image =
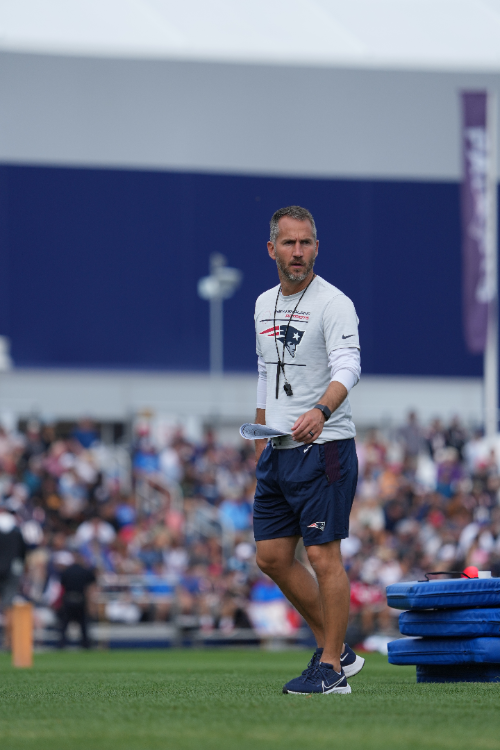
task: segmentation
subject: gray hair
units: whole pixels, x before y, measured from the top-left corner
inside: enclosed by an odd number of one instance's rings
[[[277,210],[272,217],[270,223],[270,242],[275,243],[279,233],[279,220],[283,217],[287,216],[300,221],[308,220],[311,225],[314,239],[316,242],[317,236],[316,226],[312,214],[306,209],[299,206],[290,206]]]

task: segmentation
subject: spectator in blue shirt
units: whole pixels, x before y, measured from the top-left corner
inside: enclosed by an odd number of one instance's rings
[[[220,519],[222,524],[231,528],[235,531],[240,532],[248,531],[251,527],[252,515],[252,508],[249,502],[243,497],[238,499],[227,499],[223,500],[219,507],[219,511]]]

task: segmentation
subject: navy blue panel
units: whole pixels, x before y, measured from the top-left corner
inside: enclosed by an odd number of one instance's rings
[[[496,664],[455,664],[451,665],[417,665],[416,669],[417,679],[417,683],[438,683],[461,682],[492,682],[496,683],[500,682],[500,665]]]
[[[277,282],[276,270],[266,251],[269,218],[276,208],[293,203],[307,206],[316,217],[321,245],[316,271],[351,296],[360,316],[363,372],[374,374],[477,376],[482,373],[482,357],[467,354],[462,335],[461,312],[459,192],[456,184],[282,178],[38,167],[5,166],[0,169],[0,219],[1,275],[0,332],[10,336],[15,365],[120,367],[201,370],[209,368],[208,304],[196,296],[197,279],[207,274],[210,253],[220,251],[245,274],[243,285],[234,298],[225,303],[225,369],[235,371],[255,371],[253,312],[255,297]]]
[[[10,284],[9,261],[8,211],[8,201],[7,178],[6,170],[0,168],[0,335],[4,335],[10,331]]]

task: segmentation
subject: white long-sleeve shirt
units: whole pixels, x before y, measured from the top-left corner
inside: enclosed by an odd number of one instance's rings
[[[360,352],[357,348],[335,349],[329,353],[329,364],[331,372],[331,381],[339,382],[344,385],[348,392],[358,383],[361,375]],[[267,383],[267,370],[265,362],[262,357],[258,357],[257,408],[266,409]]]
[[[340,381],[349,391],[358,380],[360,375],[358,320],[352,301],[338,289],[317,275],[304,292],[283,296],[279,287],[268,290],[257,299],[255,312],[256,346],[260,372],[259,383],[258,408],[265,408],[267,425],[288,434],[298,417],[318,403],[332,380]],[[354,437],[356,433],[348,396],[326,422],[317,443]],[[285,392],[282,366],[277,379],[278,360],[284,364],[286,380],[291,386],[291,395]]]

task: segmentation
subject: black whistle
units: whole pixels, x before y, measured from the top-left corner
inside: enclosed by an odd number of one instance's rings
[[[291,385],[289,383],[285,383],[283,387],[285,392],[287,396],[293,396],[293,393]]]

